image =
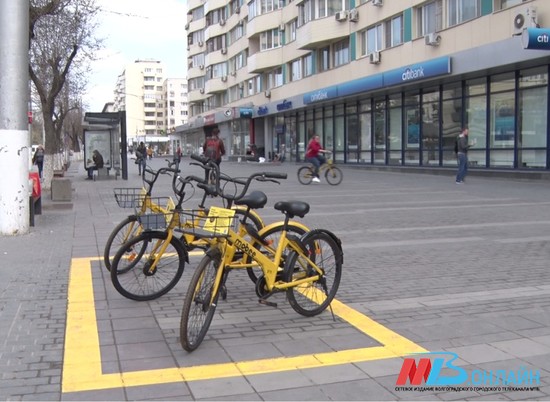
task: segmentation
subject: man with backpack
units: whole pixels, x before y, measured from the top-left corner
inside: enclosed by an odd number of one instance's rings
[[[212,131],[211,136],[207,137],[204,144],[203,143],[203,148],[204,156],[215,161],[218,166],[220,165],[222,156],[225,155],[225,149],[223,141],[219,137],[219,129],[215,127]]]

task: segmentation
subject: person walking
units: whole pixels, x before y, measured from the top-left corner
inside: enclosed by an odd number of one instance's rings
[[[310,163],[314,165],[314,176],[312,179],[313,182],[320,183],[319,174],[319,169],[325,162],[326,164],[326,159],[323,154],[327,151],[322,148],[320,141],[320,136],[315,133],[308,144],[305,155],[305,160]]]
[[[219,166],[221,162],[223,154],[225,156],[225,149],[223,141],[219,137],[219,129],[215,127],[212,131],[211,136],[207,137],[203,145],[204,156],[215,161],[215,163]]]
[[[462,130],[461,134],[457,137],[455,145],[455,151],[457,155],[458,164],[458,168],[455,180],[456,184],[463,184],[468,170],[468,152],[469,148],[476,144],[476,140],[472,143],[468,142],[469,129],[465,126]]]
[[[43,172],[44,152],[45,154],[43,145],[38,145],[38,146],[34,154],[32,159],[32,163],[36,165],[38,169],[40,181],[41,180],[43,179]]]
[[[140,176],[144,175],[146,166],[147,150],[143,141],[141,141],[136,150],[136,164],[138,164],[138,173]]]

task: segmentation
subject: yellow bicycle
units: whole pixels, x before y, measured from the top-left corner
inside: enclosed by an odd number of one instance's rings
[[[341,183],[343,179],[343,174],[340,168],[338,168],[331,157],[327,159],[327,162],[320,166],[319,171],[319,176],[324,175],[327,182],[331,185],[337,185]],[[300,167],[297,172],[298,179],[301,184],[306,185],[311,184],[314,177],[314,166],[310,162],[310,164]]]
[[[254,265],[261,268],[262,274],[256,282],[255,288],[261,304],[277,306],[266,299],[279,292],[285,292],[292,308],[300,314],[307,316],[317,315],[328,307],[335,296],[340,283],[343,261],[343,253],[340,240],[330,231],[322,229],[311,230],[301,237],[287,232],[292,218],[297,217],[303,218],[309,211],[310,205],[300,201],[276,202],[274,208],[282,212],[285,216],[280,236],[274,253],[264,251],[260,236],[253,235],[256,241],[252,241],[231,229],[227,222],[232,213],[228,210],[217,212],[209,218],[210,225],[209,232],[212,239],[211,245],[195,271],[184,300],[180,324],[180,341],[183,348],[190,352],[199,347],[205,337],[214,316],[220,294],[226,296],[225,284],[230,270],[247,268]],[[249,208],[255,206],[254,197],[244,197],[234,202]],[[242,252],[250,258],[250,263],[235,262],[233,257],[236,252]],[[261,176],[268,178],[280,178],[280,176],[262,173]],[[255,175],[252,175],[249,180],[253,180]]]

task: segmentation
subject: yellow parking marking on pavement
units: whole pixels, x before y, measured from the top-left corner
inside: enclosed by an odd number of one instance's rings
[[[108,374],[102,374],[101,358],[92,280],[92,262],[97,258],[77,258],[72,260],[69,282],[67,317],[62,384],[62,393],[169,383],[183,381],[192,381],[261,374],[329,366],[406,356],[415,353],[428,352],[425,349],[335,299],[331,305],[335,315],[346,321],[360,331],[379,342],[383,346],[379,346],[305,355],[216,364],[177,368],[146,370]]]

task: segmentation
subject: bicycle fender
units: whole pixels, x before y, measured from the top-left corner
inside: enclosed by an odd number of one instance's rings
[[[309,236],[311,236],[316,233],[323,233],[327,235],[333,239],[336,243],[340,251],[341,255],[340,256],[342,265],[344,262],[344,255],[341,240],[332,232],[326,229],[315,229],[306,233],[302,236],[301,240],[304,244],[307,241]]]
[[[266,232],[269,230],[274,227],[279,227],[283,225],[285,221],[277,221],[279,222],[275,222],[263,227],[258,233],[261,236]],[[293,227],[297,227],[303,229],[306,233],[310,231],[308,227],[301,223],[297,221],[291,221],[290,220],[289,225]]]

